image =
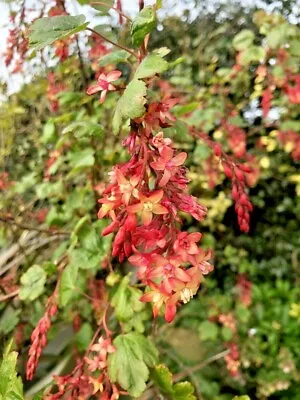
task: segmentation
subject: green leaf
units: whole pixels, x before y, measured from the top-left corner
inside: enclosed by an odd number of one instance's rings
[[[166,366],[162,364],[155,366],[151,374],[151,378],[155,384],[159,389],[162,393],[168,394],[172,394],[173,390],[173,387],[172,374]]]
[[[98,254],[86,250],[82,248],[78,249],[75,249],[71,251],[69,251],[69,254],[72,265],[74,265],[79,269],[84,269],[84,270],[96,268],[98,266],[100,266],[101,258],[102,260],[103,256],[100,252]]]
[[[146,305],[139,300],[143,293],[139,289],[131,287],[129,284],[129,276],[125,276],[122,280],[113,296],[112,297],[111,304],[115,309],[115,314],[118,320],[124,323],[124,328],[126,332],[131,330],[135,330],[142,333],[145,330],[144,323],[145,320],[149,319],[149,314],[146,309]]]
[[[75,341],[76,346],[80,352],[85,352],[88,347],[91,340],[93,336],[93,330],[90,323],[84,323],[76,334],[74,339]]]
[[[223,326],[221,329],[221,334],[223,338],[225,341],[229,341],[231,340],[233,336],[233,332],[232,331],[229,327]]]
[[[91,3],[91,0],[78,0],[78,2],[82,5],[88,4],[89,5],[97,10],[107,14],[111,7],[113,7],[114,3],[114,0],[101,0],[101,2],[106,4],[106,6],[104,5],[89,4]]]
[[[181,382],[174,385],[172,399],[177,400],[196,400],[196,398],[193,393],[194,393],[194,389],[193,385],[189,382]]]
[[[146,102],[145,96],[147,91],[145,82],[137,79],[133,79],[128,85],[119,101],[118,101],[113,119],[113,130],[116,135],[119,131],[123,121],[127,119],[134,119],[140,117],[145,113],[145,109],[144,105]]]
[[[155,12],[153,7],[149,6],[141,10],[134,20],[132,24],[131,31],[132,41],[135,46],[139,46],[143,41],[146,35],[152,32],[155,28],[157,24],[157,20]]]
[[[53,120],[49,119],[44,126],[43,131],[43,135],[41,139],[42,143],[49,143],[54,141],[55,137],[56,129],[55,124]]]
[[[233,40],[233,46],[236,50],[240,51],[245,49],[252,45],[253,42],[255,37],[254,33],[251,31],[246,29],[244,30],[243,30],[236,35]]]
[[[247,65],[253,62],[259,62],[263,61],[266,52],[264,48],[259,46],[256,46],[252,45],[245,49],[241,54],[241,56],[240,61],[242,65]]]
[[[155,366],[151,374],[151,378],[162,394],[167,395],[169,399],[176,400],[196,400],[196,398],[193,393],[194,393],[194,388],[191,383],[186,381],[184,382],[177,383],[173,385],[173,379],[172,374],[169,370],[165,365],[159,365]]]
[[[86,168],[93,166],[95,162],[94,151],[94,150],[90,148],[86,148],[86,149],[73,152],[68,155],[69,157],[71,167],[75,170]]]
[[[92,269],[100,266],[100,264],[103,259],[108,253],[110,246],[112,240],[110,236],[100,237],[99,230],[96,230],[95,225],[87,224],[87,220],[83,218],[76,226],[72,234],[72,247],[73,247],[78,243],[80,246],[80,248],[71,248],[68,253],[70,258],[71,264],[73,264],[80,269]]]
[[[113,51],[105,55],[100,59],[99,66],[105,66],[111,64],[118,64],[118,63],[126,61],[129,57],[130,54],[127,51],[123,50],[119,50],[117,51]]]
[[[151,367],[157,362],[158,354],[157,350],[149,339],[139,333],[134,333],[132,332],[127,334],[116,337],[113,343],[117,350],[108,356],[108,370],[110,378],[113,383],[118,383],[123,389],[127,390],[130,396],[139,397],[144,391],[146,387],[146,383],[149,377],[149,367]]]
[[[64,269],[61,280],[59,289],[59,293],[60,305],[63,307],[67,305],[67,304],[71,299],[76,288],[76,284],[78,275],[78,266],[75,264],[70,263],[65,269]]]
[[[19,315],[21,311],[20,309],[17,310],[13,309],[10,305],[8,306],[7,306],[4,312],[1,317],[0,322],[0,332],[6,335],[11,332],[12,332],[19,322],[20,318],[19,319]]]
[[[137,69],[136,73],[135,74],[135,78],[141,79],[146,78],[152,77],[156,74],[160,74],[168,69],[168,62],[166,61],[160,56],[156,54],[150,54],[144,59]]]
[[[81,31],[85,29],[88,24],[89,23],[85,23],[85,15],[79,15],[77,16],[59,16],[42,18],[38,19],[31,25],[29,33],[29,43],[35,50],[39,50],[59,39],[59,40]]]
[[[206,340],[214,340],[217,338],[218,332],[218,328],[216,324],[209,321],[205,321],[201,323],[199,327],[199,331],[201,340],[205,341]]]
[[[23,393],[23,387],[21,379],[17,375],[16,368],[18,353],[14,351],[11,351],[11,342],[6,349],[3,355],[3,359],[0,366],[0,400],[24,400]]]
[[[231,400],[251,400],[249,396],[248,395],[245,395],[241,396],[236,396]]]
[[[90,137],[94,136],[96,137],[100,137],[102,136],[104,131],[102,125],[89,121],[75,121],[62,130],[62,134],[74,133],[76,137],[80,138],[86,136]]]
[[[41,295],[44,290],[44,286],[46,281],[46,274],[43,268],[38,265],[34,265],[28,269],[22,276],[20,280],[21,281],[21,285],[19,293],[20,300],[28,300],[32,301]]]

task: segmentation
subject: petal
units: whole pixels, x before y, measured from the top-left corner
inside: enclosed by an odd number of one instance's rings
[[[143,210],[141,215],[142,223],[147,226],[148,225],[151,223],[152,219],[152,212],[145,210]]]
[[[148,197],[148,201],[150,201],[152,203],[159,203],[161,200],[164,194],[163,190],[158,190],[154,192]]]
[[[194,232],[188,235],[188,240],[191,242],[196,242],[200,241],[200,240],[202,236],[203,235],[199,232]]]
[[[174,272],[175,277],[181,281],[183,282],[187,282],[191,281],[191,278],[188,273],[181,268],[176,268]]]
[[[106,81],[108,82],[112,82],[118,79],[122,74],[122,72],[118,70],[114,70],[114,71],[109,72],[106,77]]]
[[[105,100],[107,92],[106,90],[105,90],[101,92],[100,101],[101,105]]]
[[[165,214],[169,213],[168,209],[165,207],[159,204],[155,204],[153,207],[153,213],[156,214]]]
[[[129,183],[128,182],[128,181],[125,177],[120,169],[116,168],[115,171],[115,172],[117,179],[118,183],[125,184]]]
[[[172,322],[176,314],[176,304],[168,303],[167,305],[166,303],[165,315],[165,319],[168,323]]]
[[[98,78],[98,82],[103,81],[107,81],[107,76],[103,73],[101,73]]]
[[[165,168],[163,176],[160,181],[159,184],[161,186],[165,186],[169,181],[172,175],[171,172],[166,169]]]
[[[192,242],[192,244],[191,242],[188,250],[187,253],[191,255],[199,254],[198,253],[198,245],[197,247],[196,243]]]
[[[140,301],[143,302],[152,302],[156,294],[156,292],[154,291],[150,291],[146,293],[140,297]]]
[[[172,159],[172,164],[176,166],[178,166],[182,165],[185,161],[187,157],[187,153],[186,152],[182,152],[180,153]]]
[[[116,89],[114,85],[110,84],[108,86],[108,90],[111,91],[115,91]]]
[[[124,194],[123,197],[125,203],[127,206],[129,202],[131,197],[131,193],[129,192],[128,192]]]
[[[163,170],[165,169],[166,163],[162,161],[158,161],[154,162],[151,162],[150,165],[154,170],[159,170],[157,171]]]
[[[132,204],[134,205],[127,206],[127,211],[131,213],[136,213],[142,211],[143,207],[142,203],[138,203],[136,204]]]
[[[97,92],[102,90],[102,88],[98,85],[100,84],[93,84],[95,85],[91,85],[90,88],[89,86],[86,92],[89,96],[90,95],[97,93]]]
[[[164,146],[160,152],[161,155],[164,160],[167,161],[171,160],[173,156],[173,149],[171,147],[165,146]]]

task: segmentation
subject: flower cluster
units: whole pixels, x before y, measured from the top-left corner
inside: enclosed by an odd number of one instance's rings
[[[240,357],[240,353],[238,347],[236,343],[231,343],[228,345],[229,353],[224,357],[226,364],[227,368],[229,372],[232,377],[237,377],[239,374],[240,360],[239,362]]]
[[[31,335],[31,340],[32,344],[29,350],[29,357],[26,368],[26,374],[27,380],[32,380],[35,371],[40,357],[43,349],[47,343],[47,334],[51,326],[51,318],[56,314],[57,310],[57,305],[53,302],[53,298],[50,296],[47,306],[46,311],[43,317],[39,321],[36,327],[33,331]]]
[[[167,125],[172,117],[169,111],[170,105],[175,103],[168,98],[165,102],[150,104],[144,118],[132,122],[130,135],[123,143],[128,147],[131,157],[127,163],[115,166],[110,175],[110,183],[99,201],[102,205],[98,215],[99,219],[108,216],[113,220],[103,232],[103,236],[117,231],[113,244],[113,256],[118,257],[121,263],[126,257],[138,269],[137,278],[149,288],[140,299],[145,302],[152,302],[155,317],[164,305],[166,321],[171,322],[176,314],[176,309],[179,302],[187,303],[196,293],[204,275],[210,272],[213,268],[209,263],[210,254],[203,251],[198,244],[202,235],[198,232],[189,233],[180,230],[181,222],[180,211],[188,213],[199,221],[205,217],[206,209],[187,193],[187,185],[189,181],[186,176],[187,169],[183,165],[187,157],[186,153],[176,151],[171,140],[165,137],[162,131],[153,134],[155,128]]]
[[[246,135],[245,131],[241,128],[235,125],[225,122],[223,126],[227,132],[228,143],[231,150],[236,157],[241,158],[245,156],[246,152]]]
[[[232,197],[235,202],[235,210],[238,217],[238,221],[241,231],[248,232],[250,228],[250,213],[253,209],[253,207],[246,192],[246,182],[245,174],[251,172],[251,168],[243,164],[230,163],[225,160],[222,163],[225,175],[232,181]]]
[[[87,352],[87,355],[81,360],[79,360],[75,368],[70,374],[63,376],[54,376],[58,389],[58,390],[55,394],[51,394],[45,397],[48,400],[57,400],[65,398],[67,393],[68,399],[89,398],[92,396],[104,400],[118,400],[121,393],[117,386],[110,382],[107,371],[107,360],[108,354],[116,351],[115,347],[112,345],[110,335],[105,339],[102,335],[96,343],[91,345]]]

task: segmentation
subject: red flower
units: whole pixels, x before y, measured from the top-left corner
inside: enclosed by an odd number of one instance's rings
[[[160,152],[161,156],[158,160],[153,162],[150,164],[153,169],[157,171],[164,171],[159,183],[160,186],[164,186],[168,183],[171,178],[177,171],[178,167],[182,165],[185,161],[187,157],[187,153],[183,152],[180,153],[173,158],[173,149],[169,147],[164,146]]]
[[[182,258],[183,261],[188,261],[190,257],[195,255],[199,253],[199,249],[196,243],[201,239],[202,235],[201,233],[197,232],[189,234],[187,233],[189,232],[180,232],[178,235],[176,240],[173,246],[175,253]]]
[[[100,74],[98,78],[98,83],[90,86],[87,90],[87,94],[90,95],[94,94],[100,91],[101,91],[100,101],[101,105],[105,100],[107,92],[116,90],[116,88],[110,83],[117,80],[122,74],[122,72],[117,70],[116,70],[109,72],[107,75],[103,73]]]
[[[169,212],[167,208],[159,204],[164,194],[163,190],[159,190],[152,193],[149,197],[139,194],[140,203],[135,204],[127,207],[128,212],[133,213],[141,212],[141,217],[143,225],[148,225],[152,222],[153,214],[166,214]]]
[[[126,205],[129,203],[131,196],[133,196],[137,199],[139,194],[136,186],[137,186],[139,182],[139,178],[137,175],[133,175],[128,181],[123,174],[120,169],[116,169],[115,172],[116,178],[119,185],[119,189],[123,196],[122,196]]]

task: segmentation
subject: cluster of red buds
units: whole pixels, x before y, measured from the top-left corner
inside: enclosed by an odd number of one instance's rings
[[[240,355],[237,343],[234,340],[229,342],[225,343],[225,347],[229,350],[229,353],[224,357],[228,371],[232,377],[237,377],[239,374],[240,360]],[[237,331],[236,322],[234,317],[232,313],[226,314],[220,314],[218,317],[218,321],[225,327],[231,330],[233,335],[236,340],[237,336]]]
[[[245,156],[246,152],[246,135],[245,131],[241,128],[235,125],[231,124],[227,122],[224,122],[223,126],[227,133],[227,137],[229,146],[231,150],[236,157],[241,158]]]
[[[51,325],[51,318],[56,314],[57,310],[57,306],[52,295],[48,300],[48,301],[45,313],[38,323],[36,327],[33,331],[31,335],[31,340],[32,344],[29,350],[29,357],[26,368],[26,374],[27,380],[32,380],[34,374],[41,354],[47,343],[47,333],[49,332]]]
[[[57,96],[60,93],[66,89],[66,85],[63,83],[59,83],[56,78],[55,74],[53,72],[49,72],[47,76],[48,87],[47,90],[47,96],[49,103],[49,107],[52,113],[53,112],[57,112],[59,109],[59,102]]]
[[[248,232],[250,228],[250,213],[253,209],[253,207],[246,192],[246,182],[245,173],[249,173],[252,171],[251,168],[244,164],[239,164],[232,162],[228,162],[228,159],[222,161],[222,163],[225,175],[232,181],[232,197],[235,202],[235,210],[238,217],[238,221],[240,229],[244,232]]]
[[[160,129],[169,126],[170,121],[174,119],[169,110],[178,100],[167,99],[162,102],[156,102],[147,106],[147,111],[143,117],[132,121],[130,134],[124,142],[131,156],[128,162],[115,166],[110,173],[110,183],[99,201],[102,205],[98,215],[99,219],[108,216],[113,220],[103,232],[103,236],[117,231],[113,244],[112,255],[122,262],[126,257],[138,269],[137,278],[150,289],[142,296],[141,301],[154,303],[153,311],[156,318],[161,307],[165,306],[165,320],[171,322],[175,316],[178,302],[187,303],[196,293],[204,275],[210,272],[213,268],[208,261],[210,254],[203,251],[198,245],[202,235],[198,232],[182,232],[180,228],[182,222],[179,212],[181,211],[189,214],[199,221],[205,217],[206,209],[192,196],[187,193],[187,185],[189,181],[186,175],[187,170],[183,165],[187,157],[185,152],[177,153],[170,138],[165,138]],[[88,89],[89,94],[102,91],[101,101],[107,91],[116,89],[111,84],[113,78],[118,78],[116,70],[106,76],[101,76],[98,84]]]
[[[25,58],[28,48],[28,40],[25,36],[20,27],[16,27],[9,30],[9,34],[7,40],[7,46],[5,51],[3,55],[5,64],[7,67],[11,65],[15,57],[15,62],[11,73],[17,73],[21,71]]]
[[[229,372],[232,377],[236,377],[239,375],[240,361],[240,355],[238,347],[239,346],[235,343],[231,343],[228,345],[229,353],[224,357],[226,364],[227,368]]]
[[[253,207],[246,192],[247,185],[250,186],[255,183],[259,174],[259,170],[257,168],[253,168],[252,164],[255,163],[255,159],[247,154],[243,155],[247,162],[241,163],[237,162],[230,156],[226,154],[219,143],[215,142],[204,132],[197,132],[193,127],[190,131],[192,136],[197,137],[204,141],[213,151],[214,155],[219,159],[222,164],[225,175],[232,181],[232,197],[235,202],[235,210],[237,214],[240,229],[244,232],[248,232],[250,228],[250,213],[253,209]]]
[[[237,286],[239,297],[240,302],[246,306],[250,306],[252,302],[252,282],[248,280],[246,276],[242,274],[238,276],[237,285]]]

